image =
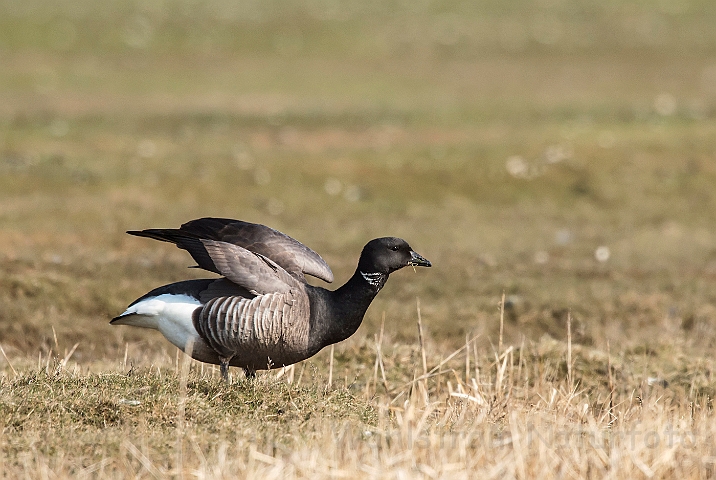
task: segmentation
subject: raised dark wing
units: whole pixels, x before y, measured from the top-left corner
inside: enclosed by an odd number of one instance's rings
[[[269,259],[293,276],[303,280],[304,274],[311,275],[330,283],[334,278],[330,268],[320,255],[291,237],[267,226],[237,220],[218,218],[202,218],[185,223],[178,229],[152,229],[126,232],[133,235],[147,237],[176,244],[180,248],[187,250],[201,268],[221,274],[202,240],[210,240],[232,244]]]

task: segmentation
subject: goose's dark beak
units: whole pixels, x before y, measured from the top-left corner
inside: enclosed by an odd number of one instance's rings
[[[426,259],[419,254],[413,251],[411,251],[411,259],[408,263],[409,266],[418,266],[431,267],[431,262]]]

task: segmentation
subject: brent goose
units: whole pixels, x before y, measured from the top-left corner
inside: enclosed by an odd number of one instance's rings
[[[333,291],[307,284],[304,273],[328,282],[333,282],[333,273],[321,256],[291,237],[264,225],[222,218],[201,218],[184,224],[178,229],[150,229],[126,233],[173,243],[189,252],[199,268],[220,274],[221,278],[187,280],[156,288],[133,302],[125,312],[111,320],[112,325],[128,325],[159,330],[170,342],[199,361],[220,365],[222,376],[228,380],[228,366],[242,367],[248,377],[253,377],[256,370],[290,365],[311,357],[324,347],[345,340],[357,330],[370,303],[386,282],[390,273],[406,266],[431,266],[430,262],[412,250],[406,241],[393,237],[376,238],[367,243],[363,249],[355,272],[345,285]]]

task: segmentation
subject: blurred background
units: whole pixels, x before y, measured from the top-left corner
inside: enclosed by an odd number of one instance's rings
[[[480,334],[482,348],[496,342],[501,294],[506,292],[506,336],[513,342],[565,337],[567,312],[573,312],[576,342],[596,347],[645,348],[681,340],[696,352],[709,352],[716,336],[716,2],[708,0],[642,0],[382,1],[6,0],[0,3],[0,344],[14,357],[80,343],[72,359],[118,361],[128,344],[135,354],[175,355],[173,347],[146,332],[107,325],[129,303],[155,286],[205,274],[188,269],[189,255],[168,245],[127,236],[124,230],[175,226],[200,216],[223,216],[267,224],[293,236],[318,252],[331,264],[339,285],[353,273],[362,244],[376,236],[399,235],[433,262],[434,268],[396,272],[372,306],[353,342],[373,337],[385,313],[387,334],[395,340],[414,341],[417,296],[432,343],[460,345],[468,334]]]

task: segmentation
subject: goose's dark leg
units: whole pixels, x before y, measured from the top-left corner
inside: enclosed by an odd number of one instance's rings
[[[231,359],[231,357],[219,357],[220,361],[220,369],[221,375],[224,381],[228,382],[229,380],[229,375],[228,377],[229,369],[229,363]]]
[[[256,371],[252,369],[246,368],[244,368],[245,377],[250,380],[252,380],[254,379],[256,375]]]

